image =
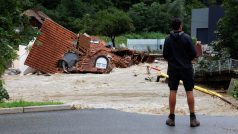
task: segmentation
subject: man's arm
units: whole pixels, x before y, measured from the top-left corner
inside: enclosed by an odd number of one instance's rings
[[[191,61],[195,59],[197,55],[196,52],[195,48],[195,44],[192,43],[192,40],[190,36],[188,39],[189,49],[188,53],[189,51],[189,56]]]
[[[163,55],[164,59],[168,61],[169,55],[169,49],[168,38],[166,38],[164,44]]]

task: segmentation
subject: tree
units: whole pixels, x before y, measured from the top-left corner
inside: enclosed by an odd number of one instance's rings
[[[169,27],[171,15],[165,10],[165,5],[163,4],[157,3],[159,2],[155,2],[153,3],[152,3],[148,9],[147,26],[149,32],[158,32],[158,31],[163,33],[167,33],[169,31]]]
[[[134,22],[135,27],[137,32],[160,32],[165,33],[169,31],[169,24],[171,15],[169,13],[167,9],[167,5],[165,4],[160,4],[159,2],[155,2],[150,5],[146,5],[145,3],[140,3],[133,5],[130,9],[128,13]]]
[[[94,28],[96,29],[97,33],[110,37],[114,47],[115,47],[115,40],[116,36],[118,36],[127,32],[133,31],[134,29],[134,27],[132,21],[126,13],[120,10],[113,8],[108,8],[110,9],[100,11],[97,13],[95,23],[96,24]]]
[[[0,78],[9,63],[15,58],[16,58],[16,51],[14,50],[18,49],[18,45],[23,44],[28,44],[29,41],[33,39],[33,36],[37,35],[36,34],[37,30],[29,26],[28,19],[26,16],[22,16],[21,13],[26,9],[27,9],[33,5],[33,2],[32,2],[28,0],[13,0],[15,1],[9,0],[0,0],[0,10],[1,8],[0,17]],[[5,90],[3,87],[3,83],[1,79],[0,80],[0,101],[2,100],[1,95],[5,94]]]
[[[237,19],[238,14],[237,9],[238,11],[238,1],[236,0],[224,0],[223,5],[224,10],[225,12],[225,16],[219,21],[218,26],[218,40],[216,45],[215,43],[215,48],[220,51],[224,50],[223,49],[223,48],[227,48],[230,53],[232,58],[238,59],[238,52],[237,54],[238,46],[238,30],[237,32],[238,27],[237,23],[238,21],[238,17]]]
[[[169,13],[174,17],[177,17],[181,19],[182,20],[184,20],[184,16],[186,15],[185,8],[185,0],[174,0],[173,2],[169,2],[166,4],[169,4],[168,9]]]
[[[136,31],[139,32],[147,32],[147,17],[148,19],[147,15],[148,9],[147,5],[146,5],[143,3],[137,3],[139,4],[134,4],[130,9],[128,12],[129,15],[133,21],[135,28]]]
[[[89,5],[93,10],[94,12],[92,13],[95,13],[99,11],[100,10],[108,9],[108,8],[113,6],[114,5],[112,1],[113,0],[83,0],[84,2],[89,3]]]
[[[82,19],[80,23],[80,28],[81,26],[80,31],[82,33],[87,33],[91,35],[95,34],[96,32],[94,28],[93,29],[94,25],[96,25],[94,21],[92,16],[89,14],[85,14]]]
[[[48,16],[61,25],[74,32],[77,33],[80,31],[80,21],[84,14],[88,13],[93,14],[94,10],[90,4],[90,3],[83,2],[83,0],[59,0],[61,1],[57,0],[51,1],[54,3],[52,3],[48,1],[44,0],[39,3],[38,4],[37,8],[38,8],[46,13]],[[43,5],[46,4],[49,3],[48,7]],[[52,5],[53,5],[57,6],[54,8],[53,9]],[[49,6],[50,4],[51,6]]]
[[[51,1],[47,0],[36,0],[37,4],[39,4],[48,9],[54,9],[59,5],[61,0],[49,0]]]
[[[127,11],[131,6],[132,5],[137,3],[141,1],[139,0],[111,0],[114,4],[114,6],[125,11]]]

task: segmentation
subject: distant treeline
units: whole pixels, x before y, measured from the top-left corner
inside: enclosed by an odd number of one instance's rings
[[[219,3],[222,0],[158,0],[49,0],[28,0],[34,2],[33,8],[36,8],[42,10],[55,21],[76,33],[79,32],[86,32],[94,35],[103,34],[97,27],[101,20],[99,19],[100,13],[106,10],[113,8],[121,11],[128,15],[132,21],[134,29],[127,31],[136,33],[139,32],[157,32],[166,33],[170,31],[169,26],[169,22],[172,17],[180,17],[184,22],[184,30],[189,33],[190,31],[191,9],[205,7],[211,4]]]

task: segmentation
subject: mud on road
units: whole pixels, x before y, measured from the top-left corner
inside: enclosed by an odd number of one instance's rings
[[[156,82],[157,71],[151,71],[152,82],[145,80],[147,76],[146,66],[149,64],[141,64],[126,68],[116,68],[109,74],[55,74],[50,76],[38,75],[12,76],[4,75],[5,82],[5,86],[11,96],[11,100],[41,101],[59,101],[71,104],[74,104],[82,108],[111,108],[129,112],[133,112],[151,114],[167,115],[169,113],[168,102],[168,98],[169,90],[167,84],[163,82]],[[218,98],[196,91],[194,91],[197,114],[204,115],[224,115],[231,116],[238,115],[238,110]],[[178,92],[177,97],[176,114],[181,115],[185,115],[189,114],[188,108],[186,100],[186,95],[183,86],[180,86]],[[165,73],[167,67],[165,62],[160,61],[159,63],[149,65],[154,66],[159,66]]]

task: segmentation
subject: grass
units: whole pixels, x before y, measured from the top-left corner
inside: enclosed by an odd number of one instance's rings
[[[0,104],[0,108],[5,108],[20,107],[35,106],[52,105],[56,105],[63,104],[62,102],[55,102],[51,101],[45,102],[31,102],[25,101],[19,100],[21,101],[6,102],[1,102]]]

